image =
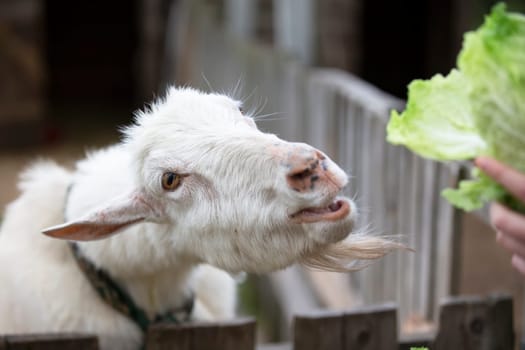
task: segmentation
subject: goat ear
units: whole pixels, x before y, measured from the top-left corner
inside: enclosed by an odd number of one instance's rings
[[[116,199],[106,206],[95,211],[78,220],[71,221],[66,223],[48,228],[42,231],[45,235],[60,239],[78,241],[89,241],[102,239],[106,238],[131,225],[146,220],[154,221],[158,216],[153,207],[149,202],[141,193],[134,193],[133,194]]]

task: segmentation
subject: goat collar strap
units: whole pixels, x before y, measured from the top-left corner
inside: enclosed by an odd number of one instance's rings
[[[146,312],[135,303],[129,294],[116,283],[105,270],[98,268],[81,253],[77,244],[70,242],[70,246],[74,257],[78,265],[90,282],[93,287],[102,299],[112,307],[134,321],[144,333],[151,324],[162,323],[167,323],[178,324],[189,321],[194,304],[194,298],[193,294],[189,297],[181,307],[174,309],[162,314],[157,314],[152,320],[147,316]]]

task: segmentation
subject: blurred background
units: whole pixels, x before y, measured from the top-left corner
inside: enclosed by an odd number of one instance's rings
[[[2,208],[17,195],[16,181],[18,172],[37,157],[52,157],[69,166],[87,150],[118,141],[118,127],[130,123],[133,112],[161,94],[169,84],[188,85],[233,94],[262,115],[273,114],[259,121],[259,127],[288,139],[306,141],[325,150],[357,178],[349,192],[356,196],[364,210],[363,220],[374,232],[405,235],[417,253],[392,256],[364,271],[349,276],[308,271],[297,267],[265,277],[249,276],[242,289],[242,313],[255,314],[264,328],[259,334],[265,341],[289,338],[289,323],[292,313],[318,308],[349,308],[392,301],[398,303],[401,333],[433,330],[440,298],[451,295],[505,292],[515,297],[516,330],[521,328],[523,282],[510,267],[510,257],[494,244],[494,235],[482,212],[470,215],[459,214],[439,199],[439,190],[463,177],[461,169],[423,161],[384,143],[384,124],[390,108],[402,109],[408,83],[414,78],[428,78],[437,73],[447,74],[454,65],[465,31],[477,28],[495,1],[484,0],[143,0],[123,1],[0,0],[0,204]],[[525,11],[525,0],[507,2],[511,10]]]

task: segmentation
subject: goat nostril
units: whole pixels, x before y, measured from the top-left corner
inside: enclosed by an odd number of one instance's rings
[[[314,181],[318,180],[319,176],[315,174],[315,168],[308,167],[306,168],[300,168],[300,170],[290,172],[287,176],[287,183],[294,191],[298,192],[302,192],[314,189]]]
[[[288,185],[294,190],[298,192],[302,192],[313,191],[318,183],[324,175],[324,173],[327,169],[326,162],[326,156],[319,151],[308,149],[301,149],[300,152],[291,152],[289,156],[288,171],[287,176],[286,176]]]
[[[293,180],[302,180],[307,178],[313,175],[313,169],[315,169],[315,166],[314,168],[310,167],[311,168],[307,168],[300,171],[289,174],[288,177]]]

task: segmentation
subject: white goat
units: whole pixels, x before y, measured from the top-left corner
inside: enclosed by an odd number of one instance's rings
[[[97,293],[74,257],[72,246],[64,240],[79,241],[75,248],[80,258],[103,271],[125,291],[150,320],[156,316],[178,308],[195,294],[190,317],[196,320],[224,319],[233,317],[235,306],[235,283],[229,274],[217,268],[233,273],[243,271],[259,273],[280,269],[297,262],[329,270],[343,271],[353,268],[349,263],[354,259],[375,259],[401,246],[378,238],[350,234],[357,213],[353,201],[337,196],[347,182],[347,175],[324,154],[305,144],[288,143],[273,135],[260,132],[251,119],[239,112],[239,103],[222,95],[201,93],[195,90],[171,88],[164,99],[137,115],[135,124],[124,131],[125,140],[117,145],[90,154],[71,172],[49,161],[36,164],[24,173],[20,185],[22,195],[7,208],[0,234],[0,334],[63,331],[98,333],[102,349],[131,349],[140,347],[143,333],[137,323],[105,302]]]

